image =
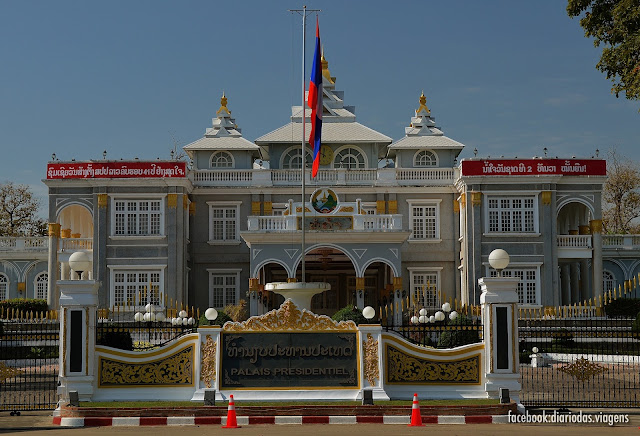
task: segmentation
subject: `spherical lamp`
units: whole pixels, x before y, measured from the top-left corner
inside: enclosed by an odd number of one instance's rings
[[[450,320],[453,321],[458,317],[458,315],[457,311],[452,311],[449,315]]]
[[[428,317],[424,315],[420,315],[419,318],[419,322],[420,324],[424,324],[430,321]]]
[[[217,318],[218,314],[217,310],[214,308],[208,308],[205,312],[205,317],[209,322],[210,326],[216,318]]]
[[[420,319],[416,316],[412,316],[410,320],[411,323],[414,324],[418,324],[419,320]]]
[[[134,320],[137,322],[139,322],[143,321],[143,314],[139,312],[136,312],[134,316]]]
[[[69,267],[73,270],[78,273],[78,280],[82,279],[81,278],[82,272],[90,270],[92,265],[92,259],[90,255],[86,252],[82,251],[78,251],[71,254],[68,261]]]
[[[433,315],[432,314],[429,318],[429,322],[431,323],[435,323],[436,321],[436,317]]]
[[[441,311],[437,311],[435,315],[435,320],[438,321],[443,321],[445,318],[445,316],[443,312]]]
[[[446,302],[442,305],[442,311],[447,313],[451,311],[451,307],[450,303]]]
[[[181,310],[178,315],[181,318],[186,318],[188,315],[186,311],[185,310]]]
[[[368,306],[364,308],[362,312],[363,316],[368,320],[370,320],[374,318],[376,313],[374,308],[370,306]]]
[[[421,316],[427,316],[428,312],[425,308],[421,308],[423,309],[420,309],[419,314]]]
[[[489,264],[498,272],[498,276],[501,277],[502,275],[502,271],[509,265],[510,259],[509,255],[505,250],[501,249],[497,249],[492,251],[489,255]]]

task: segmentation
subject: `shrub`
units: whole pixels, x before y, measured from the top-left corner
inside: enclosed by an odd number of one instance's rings
[[[105,331],[100,331],[97,340],[97,345],[102,345],[125,350],[133,350],[133,343],[132,338],[130,332],[126,331],[118,331],[109,330]]]
[[[472,344],[480,342],[478,331],[474,330],[448,330],[441,333],[438,342],[438,348],[451,348],[469,344]],[[463,315],[459,314],[457,318],[449,323],[448,325],[455,326],[470,326],[474,325],[473,321],[469,318]]]
[[[47,300],[41,299],[36,299],[18,298],[13,299],[0,301],[0,311],[3,311],[5,313],[14,309],[18,311],[31,312],[43,312],[48,310]]]
[[[558,347],[571,348],[574,344],[574,340],[572,332],[565,328],[562,328],[558,330],[551,333],[551,338],[552,346]]]
[[[640,298],[618,298],[605,306],[606,316],[609,318],[629,318],[633,319],[640,310]]]
[[[640,313],[639,311],[632,325],[632,332],[637,335],[640,334]],[[1,330],[1,323],[0,325],[0,332]]]
[[[347,306],[337,311],[331,318],[336,322],[353,320],[357,324],[363,324],[367,322],[362,313],[357,307],[353,306]]]
[[[229,305],[225,306],[224,311],[234,322],[238,322],[245,321],[248,317],[248,312],[246,306],[246,300],[242,299],[235,305]]]
[[[222,326],[228,321],[234,321],[222,310],[218,310],[218,315],[216,319],[213,323],[214,325],[218,325]],[[202,314],[199,319],[199,326],[207,326],[209,325],[209,321],[204,314]]]

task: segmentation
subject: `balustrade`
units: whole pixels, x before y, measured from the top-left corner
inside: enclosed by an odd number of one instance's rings
[[[0,237],[0,250],[5,251],[17,251],[26,250],[30,251],[35,250],[47,250],[49,245],[48,241],[48,237]]]
[[[558,247],[567,248],[592,248],[592,240],[591,235],[557,235],[557,243]]]

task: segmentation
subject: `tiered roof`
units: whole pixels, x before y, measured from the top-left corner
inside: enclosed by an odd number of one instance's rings
[[[361,124],[356,122],[355,107],[344,105],[344,92],[335,90],[336,77],[331,77],[328,65],[323,53],[322,58],[323,90],[322,143],[377,143],[388,144],[392,142],[391,138]],[[303,112],[301,106],[292,106],[291,122],[279,128],[256,139],[256,144],[265,145],[272,143],[300,143],[302,136],[302,116]],[[307,136],[311,129],[311,109],[305,107],[304,113],[306,125],[305,129]]]
[[[405,137],[397,141],[389,146],[389,150],[408,149],[436,148],[443,149],[462,149],[464,145],[450,138],[446,137],[440,129],[436,127],[435,120],[426,104],[426,98],[423,92],[419,100],[420,104],[419,108],[415,111],[415,116],[411,118],[411,122],[410,126],[405,128]]]
[[[221,98],[221,105],[219,109],[216,113],[217,117],[212,119],[212,127],[206,129],[204,137],[189,144],[182,148],[193,158],[193,152],[199,150],[259,150],[258,146],[242,137],[241,130],[237,125],[234,118],[231,117],[231,112],[227,107],[228,100],[224,94]]]

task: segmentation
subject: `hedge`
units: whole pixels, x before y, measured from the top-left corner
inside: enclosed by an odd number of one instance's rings
[[[478,331],[474,330],[446,330],[440,334],[438,342],[438,348],[452,348],[464,345],[477,343],[480,342]],[[473,321],[469,318],[461,314],[459,314],[455,319],[448,324],[454,326],[463,326],[467,325],[472,326],[474,325]]]
[[[607,318],[624,318],[631,319],[635,318],[640,310],[640,298],[619,298],[612,301],[605,306],[605,310]]]
[[[13,309],[18,311],[31,312],[29,311],[38,312],[44,312],[48,310],[47,300],[41,299],[35,299],[17,298],[8,300],[0,301],[0,311],[5,313],[9,312]]]
[[[363,324],[367,322],[366,318],[362,314],[362,313],[357,307],[351,306],[346,306],[338,311],[331,317],[334,321],[338,322],[343,321],[353,321],[357,324]]]

